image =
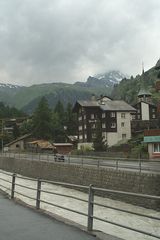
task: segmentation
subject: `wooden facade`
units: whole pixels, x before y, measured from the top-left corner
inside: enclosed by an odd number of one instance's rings
[[[77,113],[78,129],[78,143],[92,143],[95,137],[97,125],[99,121],[101,127],[102,135],[107,142],[111,145],[115,144],[126,136],[126,139],[130,139],[131,136],[130,131],[131,133],[130,121],[131,115],[130,117],[131,112],[137,111],[132,107],[123,101],[116,101],[109,99],[111,98],[103,97],[97,100],[85,101],[80,101],[76,102],[75,107],[74,105],[73,111]],[[126,122],[126,115],[127,117],[127,125]],[[111,139],[112,138],[115,140],[111,141]]]

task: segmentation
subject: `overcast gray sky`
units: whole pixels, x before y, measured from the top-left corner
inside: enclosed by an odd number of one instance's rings
[[[72,83],[76,81],[85,81],[89,75],[93,75],[115,69],[131,75],[135,75],[141,72],[141,63],[144,61],[145,70],[155,65],[160,56],[160,0],[59,0],[0,0],[0,82],[17,84],[22,85],[29,85],[47,82],[65,82]]]

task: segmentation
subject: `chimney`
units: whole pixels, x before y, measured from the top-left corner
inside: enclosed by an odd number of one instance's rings
[[[95,94],[92,94],[91,99],[91,101],[96,101],[96,97]]]

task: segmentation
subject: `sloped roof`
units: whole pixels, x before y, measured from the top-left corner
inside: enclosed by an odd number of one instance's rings
[[[17,142],[28,138],[32,136],[31,132],[30,134],[26,134],[22,136],[7,144],[4,146],[8,147],[13,144]]]
[[[36,141],[28,142],[30,144],[35,145],[41,148],[42,149],[53,149],[54,147],[49,141],[45,140],[34,140]]]
[[[88,101],[84,100],[86,101],[77,101],[76,105],[74,107],[74,111],[75,109],[78,104],[83,107],[99,107],[101,110],[106,111],[136,111],[136,109],[129,105],[129,104],[122,100],[113,100],[105,101],[102,103],[99,101]]]
[[[152,95],[149,91],[149,90],[144,89],[140,89],[139,94],[138,92],[138,96],[145,96],[143,95],[151,96]]]
[[[55,147],[62,146],[73,146],[73,144],[71,143],[53,143],[54,148]]]
[[[81,100],[76,102],[78,103],[82,106],[87,107],[98,107],[99,105],[97,101],[91,101]]]
[[[102,110],[105,111],[136,111],[136,109],[131,106],[124,101],[122,100],[116,100],[112,101],[109,101],[105,102],[105,105],[99,105]]]

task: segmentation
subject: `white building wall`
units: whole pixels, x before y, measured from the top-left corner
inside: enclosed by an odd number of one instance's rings
[[[85,142],[81,143],[78,143],[78,147],[77,145],[78,150],[83,150],[81,151],[85,150],[83,151],[88,150],[93,150],[93,142]]]
[[[116,132],[108,132],[110,133],[106,133],[106,137],[108,146],[110,146],[115,145],[118,141],[118,133]]]
[[[141,110],[142,116],[142,120],[149,120],[149,104],[142,102],[141,103]]]
[[[131,114],[128,112],[124,112],[125,116],[125,118],[122,118],[121,113],[122,112],[117,112],[117,132],[110,132],[106,133],[106,137],[108,145],[111,146],[116,144],[120,141],[125,139],[127,140],[131,138]],[[124,139],[123,138],[124,135],[127,137]]]
[[[118,112],[117,115],[117,127],[118,139],[121,140],[122,140],[122,135],[125,134],[126,134],[126,139],[130,139],[131,137],[131,116],[130,112],[125,112],[125,118],[122,118],[121,116],[121,112]],[[124,126],[122,126],[122,123],[124,123]]]

